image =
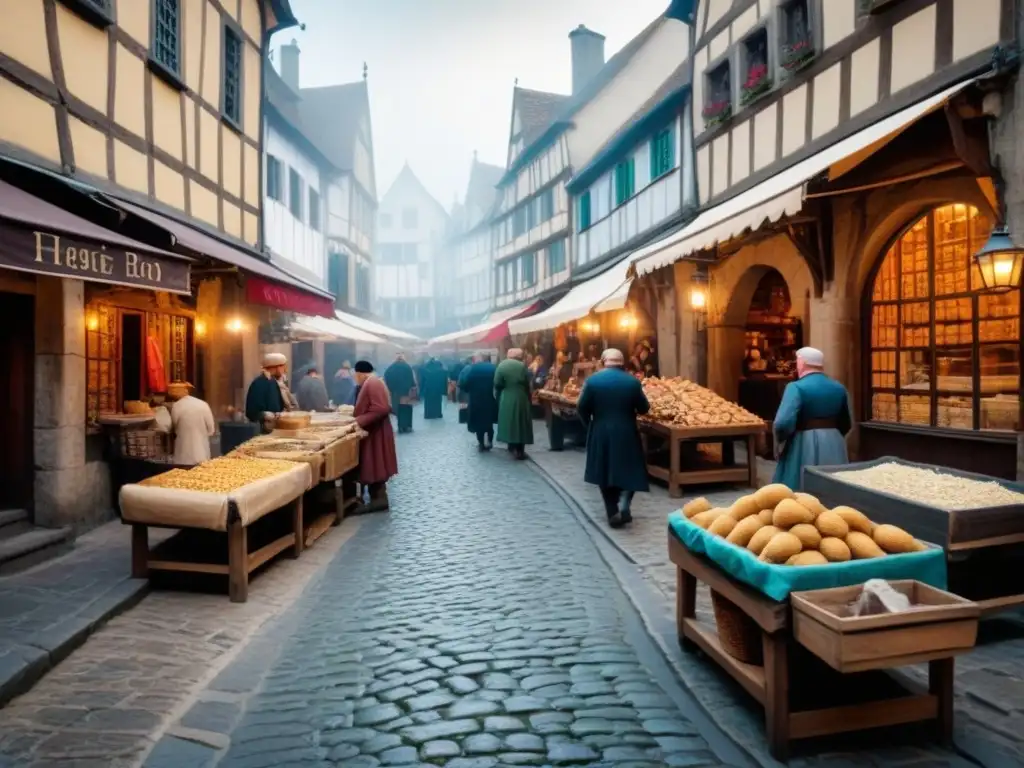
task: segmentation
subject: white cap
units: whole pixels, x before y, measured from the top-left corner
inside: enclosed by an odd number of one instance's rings
[[[804,347],[796,351],[796,356],[806,364],[813,367],[823,367],[824,361],[824,354],[819,350],[812,347]]]
[[[286,356],[280,353],[267,353],[263,359],[263,367],[267,368],[279,366],[288,364]]]

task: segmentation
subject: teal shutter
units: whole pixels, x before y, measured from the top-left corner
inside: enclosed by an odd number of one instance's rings
[[[589,189],[580,196],[578,206],[579,206],[578,215],[579,220],[578,231],[583,231],[589,227],[591,223],[591,194]]]

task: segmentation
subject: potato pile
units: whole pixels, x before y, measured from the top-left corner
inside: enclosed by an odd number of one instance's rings
[[[760,418],[709,390],[685,379],[652,377],[642,380],[643,388],[651,406],[648,418],[671,425],[695,427],[747,424],[753,425],[763,423]]]
[[[829,510],[815,497],[809,494],[792,492],[786,485],[772,484],[740,498],[728,509],[714,507],[703,497],[692,500],[683,507],[683,513],[691,522],[737,546],[746,548],[764,562],[797,566],[817,565],[920,551],[926,547],[904,530],[892,525],[876,525],[864,514],[848,506],[840,506]]]

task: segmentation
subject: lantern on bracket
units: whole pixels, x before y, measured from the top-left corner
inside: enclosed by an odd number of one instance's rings
[[[1024,266],[1024,249],[1014,244],[1006,225],[995,227],[986,243],[973,258],[979,270],[985,289],[1005,291],[1017,288],[1021,285],[1022,266]]]
[[[691,276],[689,298],[690,308],[695,312],[702,313],[706,313],[708,301],[708,278],[707,267],[698,264]]]

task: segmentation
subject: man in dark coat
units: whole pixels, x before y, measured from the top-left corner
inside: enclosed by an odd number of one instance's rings
[[[468,416],[467,425],[468,431],[476,435],[479,451],[486,451],[492,449],[494,437],[494,426],[498,418],[498,404],[494,394],[494,384],[496,368],[489,354],[484,354],[478,362],[464,368],[458,383],[460,391],[468,397]]]
[[[435,358],[431,358],[424,368],[421,384],[422,390],[420,394],[424,404],[424,418],[428,420],[443,418],[442,404],[447,392],[447,373],[443,365]]]
[[[304,368],[295,391],[299,406],[303,411],[325,412],[331,410],[329,406],[329,397],[326,384],[321,376],[315,363],[311,363]]]
[[[587,378],[577,402],[577,412],[588,428],[585,481],[599,486],[609,523],[615,529],[632,521],[630,506],[635,491],[649,491],[646,466],[636,419],[651,409],[639,380],[623,370],[624,358],[620,351],[608,348],[601,357],[604,369]]]
[[[396,414],[399,433],[412,432],[412,405],[408,403],[402,403],[402,399],[408,399],[416,385],[416,380],[412,367],[406,362],[403,354],[399,353],[395,361],[386,370],[383,377],[391,396],[392,411]]]
[[[398,467],[393,428],[390,421],[389,393],[384,383],[373,374],[373,366],[364,359],[355,364],[355,377],[360,389],[353,412],[357,423],[368,435],[360,441],[360,458],[358,470],[360,484],[369,489],[370,502],[356,509],[357,513],[389,510],[389,502],[386,489],[387,480],[398,474]]]
[[[263,431],[271,431],[274,417],[286,410],[280,379],[284,375],[288,359],[281,353],[268,353],[263,359],[263,370],[250,384],[246,394],[245,411],[246,416],[250,421],[260,424]]]

